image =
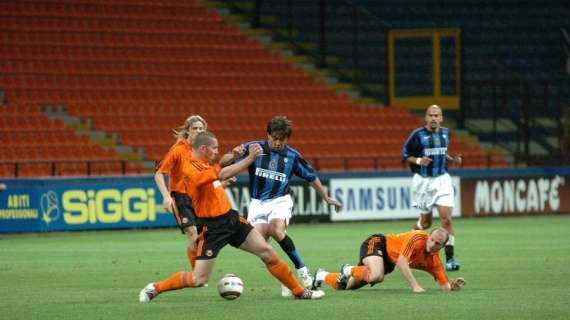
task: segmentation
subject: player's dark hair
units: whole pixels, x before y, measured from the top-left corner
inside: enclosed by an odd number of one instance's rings
[[[208,146],[212,145],[216,137],[211,131],[206,131],[198,133],[198,134],[195,138],[192,145],[193,149],[197,150],[199,147],[203,145]]]
[[[284,116],[276,116],[270,120],[267,125],[267,133],[272,136],[275,135],[281,138],[290,138],[292,133],[292,125],[291,121]]]

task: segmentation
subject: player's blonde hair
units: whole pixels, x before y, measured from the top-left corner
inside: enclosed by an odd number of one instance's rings
[[[200,122],[204,125],[204,129],[206,132],[207,128],[207,122],[201,116],[197,115],[192,115],[188,117],[183,125],[179,127],[179,131],[173,130],[174,132],[174,137],[178,139],[187,139],[190,133],[190,130],[194,123],[199,122]]]

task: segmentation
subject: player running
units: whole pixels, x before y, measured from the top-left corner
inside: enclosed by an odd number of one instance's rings
[[[254,144],[260,144],[263,151],[261,155],[248,166],[250,185],[251,200],[248,210],[248,220],[265,239],[272,238],[277,242],[293,263],[302,282],[305,287],[310,287],[312,283],[312,278],[293,241],[286,231],[288,225],[292,216],[293,202],[289,187],[289,181],[295,175],[307,181],[317,192],[327,204],[334,206],[336,211],[341,210],[341,204],[327,194],[314,170],[305,160],[298,151],[292,148],[287,144],[292,132],[291,122],[284,116],[276,116],[267,123],[267,141],[252,141],[236,147],[229,153],[223,156],[219,163],[223,166],[248,156],[248,146]],[[282,296],[289,296],[290,294],[286,287],[282,287]]]
[[[412,205],[420,211],[420,216],[413,229],[422,230],[429,228],[432,223],[433,207],[437,208],[441,224],[449,233],[449,240],[445,246],[446,262],[446,271],[452,271],[459,270],[460,265],[454,258],[455,234],[452,222],[452,211],[454,204],[454,191],[451,178],[447,171],[447,163],[451,162],[461,166],[462,160],[461,156],[452,157],[448,155],[447,150],[451,140],[449,129],[441,126],[443,119],[442,110],[435,104],[426,109],[425,119],[426,125],[413,131],[405,142],[402,151],[402,159],[408,163],[412,172],[414,173],[412,183]]]

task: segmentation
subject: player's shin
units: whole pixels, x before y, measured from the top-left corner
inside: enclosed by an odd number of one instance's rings
[[[161,281],[154,283],[157,293],[158,294],[162,292],[180,289],[187,287],[193,287],[193,282],[192,278],[193,278],[192,272],[178,272],[163,281]]]
[[[187,249],[187,257],[189,262],[190,262],[192,269],[196,268],[195,267],[196,255],[196,250],[190,246],[188,246]]]
[[[351,274],[353,278],[359,282],[369,283],[370,281],[370,270],[365,266],[356,266],[352,268]]]
[[[294,276],[291,270],[286,263],[274,255],[269,259],[265,263],[267,268],[272,275],[276,278],[292,292],[294,296],[299,296],[304,292],[302,287]]]
[[[338,285],[337,278],[338,280],[339,274],[340,273],[327,273],[324,279],[324,282],[332,288],[335,289],[340,289]]]

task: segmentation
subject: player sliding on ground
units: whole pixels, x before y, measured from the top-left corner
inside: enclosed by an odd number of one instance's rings
[[[224,246],[228,244],[254,254],[260,258],[266,266],[269,272],[292,292],[297,299],[318,299],[324,296],[324,292],[306,289],[301,286],[286,263],[278,257],[273,249],[265,240],[239,213],[232,209],[221,182],[234,176],[249,166],[262,152],[261,146],[255,144],[249,145],[249,155],[243,160],[220,170],[218,165],[210,165],[218,157],[218,143],[216,137],[210,132],[201,132],[196,136],[192,146],[192,157],[183,168],[185,178],[187,182],[187,192],[191,199],[197,217],[198,241],[195,266],[191,272],[179,272],[162,281],[150,283],[139,292],[139,302],[148,302],[163,292],[180,289],[187,287],[200,287],[206,284],[213,270],[217,255]]]
[[[394,267],[398,267],[412,289],[414,293],[421,293],[425,291],[412,274],[411,268],[427,271],[431,274],[443,290],[460,290],[465,284],[465,280],[461,276],[450,283],[445,273],[439,255],[439,251],[449,239],[449,234],[444,228],[436,228],[429,234],[424,231],[413,231],[397,234],[376,234],[369,237],[363,242],[360,248],[360,261],[358,266],[351,266],[347,264],[343,264],[339,273],[330,273],[320,269],[315,272],[313,285],[312,289],[319,289],[323,281],[332,288],[339,290],[353,290],[358,289],[368,284],[372,285],[382,282],[385,276],[393,271]]]

